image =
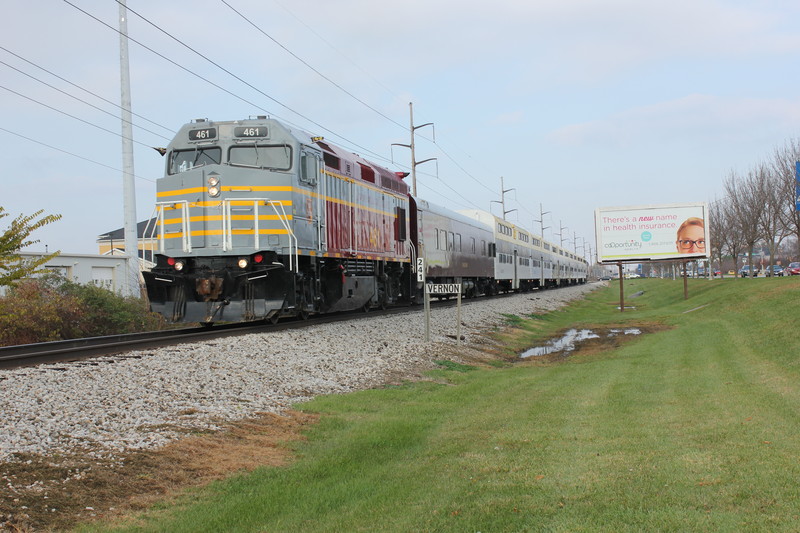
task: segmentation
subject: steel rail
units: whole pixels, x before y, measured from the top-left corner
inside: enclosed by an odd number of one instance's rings
[[[8,369],[52,363],[69,362],[139,350],[254,333],[263,333],[302,328],[307,326],[325,324],[370,317],[404,313],[410,311],[421,310],[421,305],[409,305],[405,304],[384,309],[372,309],[368,312],[360,311],[332,314],[315,315],[308,319],[286,319],[274,324],[262,321],[213,325],[213,327],[193,327],[159,331],[126,334],[0,347],[0,369]],[[431,300],[432,305],[445,307],[456,305],[456,299]],[[462,305],[484,302],[484,298],[462,299]],[[501,294],[494,297],[502,297],[514,295]]]

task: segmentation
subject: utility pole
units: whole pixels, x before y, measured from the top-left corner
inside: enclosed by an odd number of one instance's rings
[[[410,127],[411,139],[410,144],[393,143],[392,146],[400,146],[409,148],[411,152],[411,165],[412,187],[412,195],[417,196],[416,179],[416,166],[423,163],[438,159],[436,158],[430,158],[420,161],[416,161],[415,156],[415,130],[427,126],[432,126],[434,129],[434,143],[435,141],[435,128],[433,123],[427,123],[416,126],[414,126],[413,112],[413,103],[409,101],[410,119]]]
[[[119,5],[120,31],[120,72],[122,123],[123,195],[124,219],[124,238],[128,269],[126,278],[127,296],[141,297],[139,281],[138,238],[136,213],[134,164],[130,80],[128,48],[127,12],[125,0],[120,0]]]
[[[543,209],[542,203],[540,203],[540,219],[534,221],[540,223],[541,230],[541,234],[540,235],[543,240],[544,238],[544,230],[550,228],[549,226],[545,227],[544,225],[543,218],[544,214],[548,214],[551,212],[544,212]]]
[[[506,220],[506,214],[516,211],[518,209],[505,210],[505,200],[504,198],[506,193],[515,190],[514,188],[510,189],[504,189],[503,177],[501,175],[500,179],[501,185],[501,201],[490,201],[490,211],[491,209],[491,203],[500,203],[502,207],[503,212],[502,216],[503,220]]]
[[[564,227],[561,220],[559,220],[560,232],[558,235],[560,238],[560,246],[563,250],[563,244],[564,240],[563,235],[563,231],[569,227]]]

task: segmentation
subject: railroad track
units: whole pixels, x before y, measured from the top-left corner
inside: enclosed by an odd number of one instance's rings
[[[404,306],[381,310],[372,310],[368,313],[358,312],[314,316],[307,320],[287,319],[272,325],[261,321],[247,323],[223,324],[210,327],[193,327],[170,330],[127,334],[0,347],[0,369],[5,369],[42,364],[74,361],[144,349],[160,347],[184,343],[190,343],[226,337],[303,328],[309,325],[329,323],[356,319],[360,317],[379,316],[406,312],[410,307]],[[411,309],[421,309],[420,305]]]
[[[368,312],[358,311],[328,315],[316,315],[307,320],[295,319],[286,319],[274,324],[261,321],[254,322],[216,325],[212,327],[194,327],[152,332],[146,332],[11,346],[0,348],[0,369],[6,369],[43,364],[77,361],[103,356],[125,353],[129,351],[163,347],[176,344],[197,342],[219,338],[257,333],[272,332],[301,328],[314,324],[332,323],[370,317],[404,313],[410,310],[422,310],[422,304],[410,306],[406,305],[389,308],[385,310],[373,309]],[[456,298],[450,299],[432,299],[431,306],[456,306]],[[481,302],[486,298],[462,299],[462,305]],[[498,294],[493,298],[500,298],[513,295]]]

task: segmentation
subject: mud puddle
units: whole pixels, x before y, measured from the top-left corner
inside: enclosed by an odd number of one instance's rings
[[[594,339],[599,339],[601,343],[605,344],[610,341],[615,344],[613,341],[620,337],[638,335],[643,333],[642,328],[632,327],[625,328],[612,328],[600,330],[586,329],[571,329],[566,331],[561,337],[548,341],[543,345],[531,348],[521,353],[520,358],[526,358],[548,356],[555,354],[566,356],[580,348],[581,346]]]

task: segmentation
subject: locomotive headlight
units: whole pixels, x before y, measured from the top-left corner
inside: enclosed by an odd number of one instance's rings
[[[215,173],[211,173],[207,178],[208,192],[209,196],[214,197],[219,196],[220,192],[220,182],[219,175]]]
[[[245,258],[241,258],[238,260],[238,264],[239,268],[244,269],[248,266],[248,260]]]
[[[182,271],[185,265],[183,261],[178,260],[174,262],[174,267],[176,271]]]

